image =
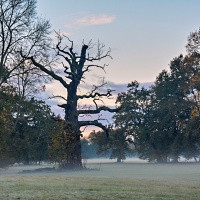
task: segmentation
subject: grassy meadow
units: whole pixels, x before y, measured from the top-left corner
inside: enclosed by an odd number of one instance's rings
[[[31,169],[38,168],[38,166],[19,166],[11,167],[5,170],[0,170],[0,199],[49,199],[55,200],[60,199],[98,200],[135,199],[171,199],[200,200],[200,164],[192,163],[168,164],[153,164],[133,162],[128,162],[128,161],[119,164],[114,162],[104,162],[100,160],[90,162],[88,161],[86,165],[89,170],[75,171],[58,172],[23,174],[17,174],[24,169]]]

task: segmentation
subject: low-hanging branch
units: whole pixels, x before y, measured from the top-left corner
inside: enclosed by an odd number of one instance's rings
[[[102,124],[103,123],[98,122],[98,120],[93,120],[95,121],[80,121],[78,122],[79,126],[79,127],[93,125],[100,128],[104,131],[105,131],[105,132],[108,138],[109,134],[109,131],[110,129]]]

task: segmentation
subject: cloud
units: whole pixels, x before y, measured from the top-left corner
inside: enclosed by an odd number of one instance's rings
[[[80,18],[76,20],[72,23],[72,26],[78,25],[79,26],[86,26],[101,25],[111,23],[115,20],[115,16],[111,15],[103,14],[99,15],[91,15]]]
[[[98,92],[103,93],[107,93],[108,88],[109,89],[113,90],[112,93],[112,97],[114,98],[113,102],[110,103],[112,103],[115,102],[116,97],[117,99],[118,94],[122,92],[126,92],[128,90],[127,85],[128,87],[128,83],[117,83],[109,81],[105,82],[107,83],[104,87],[100,88],[99,88]],[[80,86],[80,91],[86,91],[90,92],[91,91],[93,87],[92,88],[92,84],[86,83],[84,83],[84,84]],[[142,82],[144,83],[139,83],[139,88],[145,87],[143,88],[147,89],[149,88],[155,83],[151,82]],[[107,103],[109,103],[105,101],[107,100],[103,100]],[[111,106],[110,104],[108,105]]]

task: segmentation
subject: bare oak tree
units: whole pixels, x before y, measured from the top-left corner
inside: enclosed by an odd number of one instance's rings
[[[87,45],[83,42],[81,49],[80,54],[76,53],[74,49],[74,43],[67,37],[57,33],[58,42],[55,48],[57,56],[64,59],[65,65],[62,61],[63,66],[64,76],[55,72],[51,66],[47,67],[38,61],[38,57],[32,56],[28,56],[21,53],[23,58],[33,61],[31,63],[50,76],[55,80],[59,81],[62,85],[67,91],[67,97],[60,97],[66,101],[66,103],[58,106],[64,108],[65,112],[65,120],[67,128],[68,134],[71,138],[71,156],[64,160],[65,164],[64,167],[82,168],[81,155],[81,148],[80,137],[82,136],[80,128],[85,126],[92,125],[102,128],[106,132],[108,132],[108,128],[101,123],[98,119],[92,120],[80,121],[79,115],[88,115],[97,114],[102,111],[115,112],[119,109],[112,109],[103,105],[98,106],[98,100],[101,100],[102,97],[110,97],[112,90],[108,89],[105,93],[102,93],[98,90],[100,86],[94,86],[91,92],[83,95],[78,95],[78,88],[84,79],[86,74],[93,68],[101,68],[103,71],[106,65],[99,65],[99,61],[107,57],[111,57],[110,54],[110,49],[106,52],[104,52],[104,46],[106,45],[100,43],[96,44],[97,48],[97,53],[93,57],[88,53],[90,49],[94,47],[91,42]],[[78,109],[78,101],[83,99],[93,99],[94,107],[83,109]],[[66,39],[69,45],[63,46],[62,44],[64,39]],[[101,86],[105,85],[103,83]]]

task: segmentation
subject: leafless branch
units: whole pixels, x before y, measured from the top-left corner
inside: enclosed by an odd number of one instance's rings
[[[110,129],[99,122],[97,121],[99,120],[95,120],[93,121],[79,121],[78,124],[79,122],[79,127],[93,125],[98,127],[105,131],[105,132],[108,138],[109,134],[109,131]]]
[[[50,97],[48,97],[48,99],[59,98],[63,99],[63,100],[67,101],[67,99],[60,95],[54,95]]]
[[[108,97],[112,96],[111,92],[115,91],[113,90],[108,89],[107,92],[108,93],[102,94],[97,92],[93,93],[93,90],[90,94],[86,95],[78,95],[79,100],[80,99],[89,98],[104,97],[102,96],[107,97]]]
[[[94,67],[102,69],[104,72],[105,73],[106,73],[105,68],[105,67],[109,65],[105,64],[103,66],[94,64],[90,64],[92,65],[86,65],[84,66],[85,70],[84,68],[83,73],[88,72],[90,72],[90,68]]]
[[[54,79],[59,81],[65,88],[68,88],[69,86],[63,79],[63,78],[57,75],[52,71],[49,70],[39,63],[37,62],[36,61],[33,57],[34,56],[28,57],[25,56],[21,53],[23,52],[20,52],[21,56],[27,60],[31,60],[34,65],[50,76]]]
[[[98,109],[92,110],[79,110],[78,113],[81,114],[97,114],[101,112],[102,111],[114,112],[118,112],[121,108],[121,107],[113,109],[105,106],[101,106],[101,107],[96,108]]]

